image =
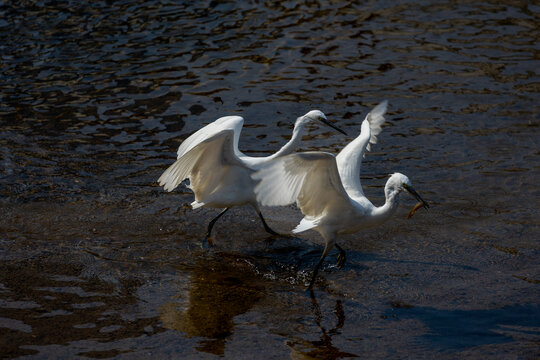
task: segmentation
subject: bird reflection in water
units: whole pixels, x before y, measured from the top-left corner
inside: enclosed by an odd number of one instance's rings
[[[252,274],[239,264],[227,264],[223,262],[213,261],[209,263],[207,259],[204,263],[198,264],[194,270],[186,303],[180,301],[167,303],[160,307],[160,318],[163,323],[164,327],[185,333],[189,337],[203,337],[196,348],[199,351],[224,356],[227,341],[232,335],[234,331],[234,317],[250,310],[264,295],[262,286],[257,286],[256,281]]]
[[[323,326],[324,317],[313,291],[310,291],[310,295],[312,304],[311,309],[313,313],[315,322],[321,332],[320,339],[313,341],[302,339],[296,339],[288,341],[287,344],[292,348],[294,352],[291,357],[295,359],[331,359],[352,358],[359,356],[352,353],[342,351],[333,345],[332,341],[334,336],[341,334],[340,329],[345,325],[345,314],[341,299],[336,300],[333,312],[337,319],[336,325],[332,329],[328,330]]]

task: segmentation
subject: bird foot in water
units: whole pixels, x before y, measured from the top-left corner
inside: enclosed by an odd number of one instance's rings
[[[336,259],[337,261],[337,265],[338,269],[341,269],[344,265],[346,261],[346,257],[345,252],[341,252],[337,255]]]
[[[210,249],[214,247],[214,243],[211,237],[210,236],[206,236],[202,241],[201,244],[201,248],[206,249]]]

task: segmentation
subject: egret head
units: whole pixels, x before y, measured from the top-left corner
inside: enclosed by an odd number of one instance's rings
[[[395,192],[396,195],[402,192],[402,191],[406,191],[410,194],[417,200],[422,203],[422,204],[426,209],[429,208],[428,203],[423,200],[420,196],[414,189],[409,179],[406,175],[399,173],[392,174],[387,182],[385,189],[387,196],[391,193]]]
[[[319,122],[330,127],[343,134],[347,135],[345,132],[327,120],[325,115],[322,111],[318,110],[312,110],[297,119],[295,124],[295,128],[303,126],[310,122]]]

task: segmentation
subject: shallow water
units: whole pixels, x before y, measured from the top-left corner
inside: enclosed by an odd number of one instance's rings
[[[2,358],[212,358],[222,356],[229,358],[473,358],[529,359],[540,357],[539,177],[539,7],[523,1],[450,2],[315,2],[246,2],[25,1],[0,3],[0,211],[0,353]],[[216,223],[213,249],[204,249],[200,244],[215,209],[190,210],[192,196],[186,188],[166,194],[155,181],[174,159],[177,146],[192,132],[220,116],[236,113],[246,118],[239,148],[252,156],[274,153],[289,138],[295,118],[316,107],[349,133],[349,138],[314,125],[299,149],[337,152],[357,135],[366,112],[383,99],[389,99],[388,119],[378,143],[363,161],[362,182],[368,196],[380,205],[387,174],[397,171],[407,174],[419,192],[432,204],[430,211],[419,210],[409,221],[405,216],[415,202],[408,198],[395,218],[383,227],[340,238],[349,260],[340,271],[329,256],[317,282],[313,300],[304,288],[322,250],[320,236],[313,231],[291,239],[269,238],[250,208],[235,208]],[[285,233],[302,217],[294,207],[262,209],[270,225]]]

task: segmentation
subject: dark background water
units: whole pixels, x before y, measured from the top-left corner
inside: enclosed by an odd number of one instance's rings
[[[1,358],[112,358],[317,358],[483,358],[526,359],[540,357],[539,174],[539,6],[526,1],[476,1],[353,2],[191,1],[1,1],[0,6],[0,349]],[[381,205],[387,174],[397,171],[407,174],[433,208],[406,219],[411,199],[386,226],[343,237],[339,243],[347,250],[348,262],[340,271],[329,256],[311,300],[304,287],[321,251],[319,234],[310,231],[299,238],[270,240],[249,208],[235,208],[215,226],[215,248],[204,251],[200,246],[208,222],[218,211],[210,209],[190,210],[191,195],[185,188],[166,194],[155,181],[174,159],[176,148],[190,133],[221,116],[238,114],[246,118],[239,148],[252,156],[271,154],[288,140],[295,118],[316,107],[350,134],[349,138],[314,126],[299,149],[337,152],[357,135],[366,112],[383,99],[389,100],[388,122],[363,166],[362,181],[369,198]],[[263,209],[270,224],[281,231],[291,230],[302,216],[292,207]]]

